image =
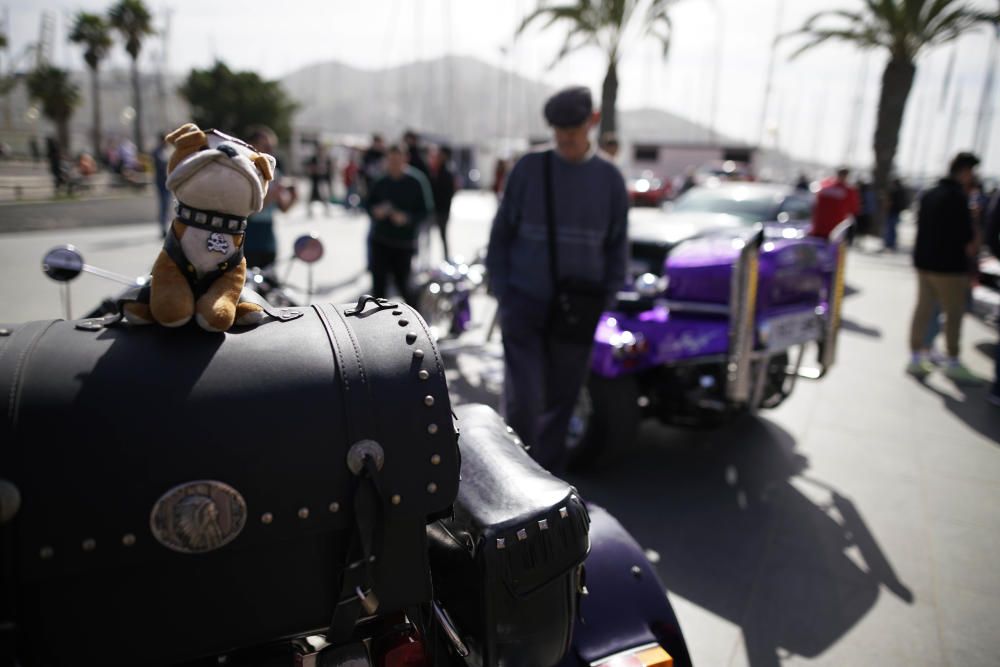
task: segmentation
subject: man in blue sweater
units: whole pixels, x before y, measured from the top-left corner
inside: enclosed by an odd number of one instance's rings
[[[599,120],[588,89],[576,86],[557,93],[545,104],[544,115],[554,132],[555,150],[528,153],[512,169],[491,231],[487,260],[491,289],[498,300],[505,359],[505,380],[502,405],[506,419],[530,448],[530,453],[542,465],[558,473],[565,465],[567,429],[578,395],[587,375],[592,344],[572,342],[551,335],[551,304],[555,290],[550,261],[546,172],[550,169],[554,233],[559,281],[571,280],[588,281],[603,290],[609,307],[624,281],[626,267],[628,198],[622,175],[614,165],[598,154],[590,135]]]

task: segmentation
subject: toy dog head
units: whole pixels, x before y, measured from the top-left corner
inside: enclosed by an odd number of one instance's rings
[[[192,208],[218,212],[240,217],[245,217],[261,210],[269,183],[273,178],[276,161],[273,156],[255,151],[249,144],[216,130],[201,131],[195,124],[188,123],[167,135],[165,140],[176,148],[168,164],[167,186],[180,202]]]

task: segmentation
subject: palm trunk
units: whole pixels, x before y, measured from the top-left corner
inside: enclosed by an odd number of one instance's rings
[[[55,120],[57,135],[62,153],[67,159],[72,155],[70,141],[70,135],[69,116],[59,119]]]
[[[101,155],[102,138],[101,123],[101,110],[98,67],[92,67],[92,78],[93,126],[92,130],[93,150],[93,156],[95,160],[99,160]]]
[[[142,120],[143,116],[142,109],[142,104],[139,79],[137,56],[132,59],[131,75],[133,92],[133,106],[135,111],[134,126],[134,142],[139,154],[144,153],[143,144],[143,135]]]
[[[606,133],[612,133],[616,132],[617,125],[616,112],[616,101],[618,88],[617,65],[617,61],[616,57],[612,56],[609,61],[608,69],[603,82],[602,90],[601,111],[600,132],[602,136]]]
[[[874,184],[877,204],[874,213],[875,233],[881,235],[884,228],[890,176],[897,150],[900,132],[907,100],[912,87],[916,72],[915,64],[907,58],[893,56],[887,64],[883,74],[877,120],[873,146],[875,159]]]

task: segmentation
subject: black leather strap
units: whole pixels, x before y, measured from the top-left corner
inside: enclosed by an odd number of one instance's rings
[[[355,526],[346,562],[343,567],[337,603],[327,633],[327,641],[334,643],[344,641],[349,638],[362,611],[361,595],[372,595],[373,569],[378,559],[375,549],[375,541],[382,524],[382,494],[379,485],[379,472],[373,459],[366,457],[354,491],[354,510]],[[344,316],[337,308],[327,304],[312,305],[327,332],[343,389],[349,442],[357,443],[363,440],[378,440],[376,406],[371,393],[371,385],[366,375],[361,345]],[[359,302],[359,309],[363,309],[363,303]]]
[[[150,287],[148,283],[141,286],[135,286],[119,294],[115,301],[116,311],[103,317],[82,319],[76,323],[76,328],[83,330],[94,331],[120,324],[124,317],[124,309],[127,304],[132,303],[150,304]],[[265,300],[263,296],[251,289],[244,287],[239,298],[239,302],[248,302],[258,305],[266,315],[278,321],[285,322],[300,318],[305,314],[301,310],[275,307]]]

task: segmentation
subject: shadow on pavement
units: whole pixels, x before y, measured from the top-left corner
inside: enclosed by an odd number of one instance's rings
[[[756,667],[777,666],[788,653],[814,658],[829,649],[873,607],[883,586],[902,600],[912,604],[913,594],[897,575],[853,502],[827,485],[802,475],[809,461],[794,451],[795,442],[787,432],[769,421],[747,417],[714,431],[677,431],[654,424],[644,424],[642,448],[616,468],[570,477],[584,496],[614,513],[644,547],[659,552],[658,571],[667,589],[741,627],[749,663]]]
[[[824,653],[869,612],[883,587],[908,604],[915,596],[899,578],[853,501],[823,482],[803,475],[809,461],[795,450],[795,441],[788,432],[766,419],[746,417],[714,430],[678,430],[648,422],[642,426],[640,446],[616,466],[590,473],[568,475],[584,496],[611,511],[645,548],[659,552],[657,567],[666,589],[741,627],[750,664],[755,667],[776,667],[787,653],[813,657]],[[500,345],[476,345],[454,342],[441,344],[454,403],[480,402],[497,408],[502,381],[502,357]]]
[[[842,330],[878,339],[882,338],[881,330],[876,327],[871,327],[846,318],[842,318],[841,323]]]
[[[987,395],[990,390],[990,384],[988,380],[984,380],[983,384],[976,386],[959,386],[962,396],[961,401],[953,395],[941,390],[926,382],[920,382],[924,388],[940,396],[945,407],[968,426],[995,443],[1000,444],[1000,419],[998,419],[998,409],[987,401]]]

